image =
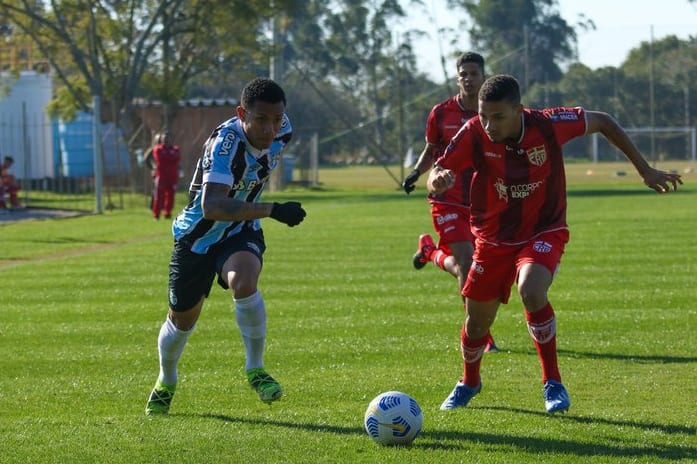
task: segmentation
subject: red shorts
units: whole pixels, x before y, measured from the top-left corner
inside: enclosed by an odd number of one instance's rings
[[[569,238],[569,233],[567,229],[544,233],[521,245],[495,245],[476,239],[472,265],[469,271],[466,283],[462,291],[462,295],[477,301],[487,301],[498,299],[503,303],[507,303],[510,296],[511,287],[516,280],[521,266],[528,263],[535,263],[545,266],[554,276],[558,269],[565,246]]]
[[[439,248],[447,247],[448,244],[456,242],[473,242],[474,240],[470,227],[470,211],[468,207],[457,205],[438,203],[431,203],[431,213],[433,226],[439,238],[438,243]]]

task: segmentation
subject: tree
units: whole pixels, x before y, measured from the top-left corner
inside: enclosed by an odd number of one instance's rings
[[[557,82],[563,74],[559,64],[571,60],[575,57],[576,32],[559,14],[556,0],[450,0],[450,4],[463,8],[467,12],[472,22],[469,32],[474,48],[487,56],[493,72],[512,74],[520,80],[523,93],[534,83]]]

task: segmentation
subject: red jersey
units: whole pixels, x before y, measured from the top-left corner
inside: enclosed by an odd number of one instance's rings
[[[166,182],[171,183],[176,183],[179,176],[179,172],[180,150],[178,146],[174,145],[170,145],[158,144],[153,149],[153,156],[156,166],[156,176]]]
[[[573,138],[586,133],[586,120],[583,108],[558,107],[541,110],[525,109],[522,114],[523,122],[522,134],[519,140],[495,143],[488,138],[478,117],[471,119],[459,131],[436,164],[443,168],[458,172],[468,168],[474,168],[471,192],[470,220],[474,236],[488,242],[507,245],[524,243],[540,233],[567,228],[566,217],[566,195],[565,176],[561,146]]]
[[[468,120],[478,114],[476,111],[467,110],[462,107],[459,101],[459,94],[435,105],[430,112],[427,120],[425,137],[427,143],[435,146],[434,160],[439,158],[443,154],[451,139]],[[470,185],[473,171],[469,169],[462,173],[457,171],[456,185],[442,194],[428,194],[429,203],[445,203],[469,206]]]

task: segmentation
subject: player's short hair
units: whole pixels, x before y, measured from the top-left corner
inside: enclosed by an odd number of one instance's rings
[[[479,91],[478,98],[480,101],[493,102],[505,101],[515,105],[520,104],[521,99],[520,94],[520,88],[518,82],[513,76],[500,74],[492,76],[485,81]]]
[[[480,68],[483,75],[485,72],[485,61],[483,56],[479,54],[474,52],[469,51],[461,54],[457,61],[456,65],[458,70],[466,63],[473,63],[477,64]]]
[[[286,106],[286,98],[283,89],[274,80],[267,78],[256,78],[246,84],[241,93],[240,103],[243,108],[248,109],[258,100],[268,103],[275,103],[282,102]]]
[[[3,160],[5,162],[14,163],[14,158],[10,156],[5,156]]]

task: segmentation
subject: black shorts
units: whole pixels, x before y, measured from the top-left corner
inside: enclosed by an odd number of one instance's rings
[[[218,274],[218,284],[225,289],[228,289],[227,281],[220,276],[225,261],[233,254],[240,251],[247,251],[253,253],[263,264],[263,257],[266,247],[262,230],[255,231],[250,228],[244,228],[237,234],[210,248],[207,254],[200,254],[192,252],[189,245],[179,241],[175,242],[169,267],[169,306],[174,311],[185,311],[194,307],[203,296],[207,297],[211,289],[215,275]]]

